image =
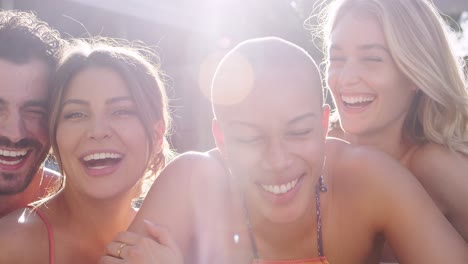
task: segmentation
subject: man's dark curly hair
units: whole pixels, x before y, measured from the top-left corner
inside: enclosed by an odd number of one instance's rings
[[[38,19],[37,16],[30,12],[26,12],[15,10],[0,10],[0,58],[12,62],[20,64],[26,63],[33,59],[38,59],[47,63],[51,69],[54,69],[58,60],[64,41],[62,40],[58,31],[53,29],[45,22]]]

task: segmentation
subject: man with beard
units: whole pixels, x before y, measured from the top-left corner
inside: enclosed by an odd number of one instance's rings
[[[19,11],[0,11],[0,218],[12,211],[36,200],[45,194],[46,187],[57,179],[51,171],[46,171],[40,167],[49,151],[50,146],[47,129],[49,82],[51,74],[54,70],[62,43],[59,33],[48,26],[45,22],[41,21],[33,14]]]

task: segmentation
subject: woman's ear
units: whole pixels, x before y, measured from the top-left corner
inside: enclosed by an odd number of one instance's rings
[[[225,148],[224,135],[222,130],[219,125],[218,121],[215,119],[213,119],[212,124],[212,132],[215,142],[216,145],[220,152],[224,157],[225,154]]]

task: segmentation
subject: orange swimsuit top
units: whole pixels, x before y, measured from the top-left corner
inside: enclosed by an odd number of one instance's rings
[[[317,258],[306,259],[298,260],[261,260],[257,259],[253,261],[253,264],[329,264],[326,257],[319,257]]]

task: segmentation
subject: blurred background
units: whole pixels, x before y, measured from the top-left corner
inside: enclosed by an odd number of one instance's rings
[[[293,42],[307,50],[320,63],[323,54],[313,45],[311,33],[304,24],[305,20],[317,10],[314,0],[125,0],[0,0],[0,9],[16,9],[33,11],[42,19],[61,32],[64,37],[87,37],[97,35],[143,41],[155,50],[159,57],[163,71],[168,75],[166,80],[171,101],[173,122],[172,145],[177,152],[192,150],[205,151],[215,146],[211,135],[211,124],[212,116],[209,98],[209,84],[217,63],[227,51],[241,41],[252,37],[271,36],[278,36]],[[468,16],[468,0],[434,0],[435,5],[447,16],[447,23],[458,33],[456,37],[459,43],[458,54],[463,57],[468,56],[468,32]],[[314,20],[310,19],[307,24],[314,24]]]

